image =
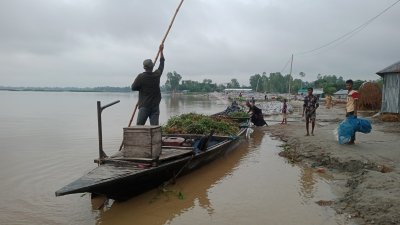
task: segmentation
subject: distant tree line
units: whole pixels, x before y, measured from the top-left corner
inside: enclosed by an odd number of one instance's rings
[[[200,92],[222,91],[226,88],[250,88],[257,92],[278,93],[297,93],[300,89],[310,87],[323,89],[325,93],[332,94],[341,89],[345,89],[345,80],[342,76],[330,75],[324,75],[318,74],[317,79],[311,83],[298,78],[294,79],[290,74],[283,75],[279,72],[267,74],[266,72],[259,74],[255,74],[249,77],[250,86],[241,85],[237,79],[231,79],[230,82],[223,84],[214,84],[211,79],[205,79],[201,82],[189,80],[182,80],[182,76],[175,71],[167,73],[167,80],[165,84],[162,88],[164,91],[175,92],[179,91]],[[365,80],[353,80],[354,83],[353,88],[358,89]],[[303,72],[298,73],[301,78],[303,78],[307,75]],[[382,79],[377,79],[378,84],[382,85]]]
[[[261,75],[257,74],[250,76],[250,85],[252,89],[259,92],[278,93],[288,93],[290,90],[290,93],[297,93],[300,89],[309,87],[318,88],[322,88],[326,94],[332,94],[341,89],[345,89],[345,81],[342,76],[330,75],[324,75],[318,74],[316,81],[310,82],[304,81],[300,79],[293,79],[292,75],[287,75],[283,76],[280,72],[275,73],[271,73],[267,76],[265,72]],[[358,89],[365,80],[353,80],[353,88]],[[375,81],[382,87],[382,78]],[[300,71],[299,76],[303,78],[305,77],[305,73]]]
[[[250,88],[245,86],[241,86],[237,79],[233,79],[225,85],[223,84],[219,84],[213,83],[212,79],[204,79],[202,82],[189,80],[182,80],[182,76],[175,71],[173,72],[167,72],[167,80],[164,86],[162,86],[162,90],[170,92],[186,91],[191,92],[207,92],[222,91],[227,88]]]

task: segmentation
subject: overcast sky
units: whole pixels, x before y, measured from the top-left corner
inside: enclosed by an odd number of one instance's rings
[[[165,44],[166,65],[164,75],[168,72],[177,71],[186,80],[197,80],[210,79],[217,83],[225,83],[236,77],[241,84],[249,84],[249,76],[259,73],[282,72],[287,75],[290,71],[290,65],[284,67],[294,52],[293,77],[299,79],[299,72],[304,72],[307,80],[316,80],[317,74],[342,76],[346,79],[374,80],[380,78],[374,73],[400,60],[400,2],[350,38],[309,54],[297,54],[325,45],[366,22],[398,0],[185,0]],[[180,0],[0,0],[0,86],[50,86],[65,87],[126,86],[130,85],[138,73],[142,72],[142,61],[147,58],[154,59],[162,39]],[[162,84],[167,79],[163,75]]]

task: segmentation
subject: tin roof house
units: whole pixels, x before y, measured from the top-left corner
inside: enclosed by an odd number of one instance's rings
[[[348,91],[346,90],[340,89],[340,90],[336,92],[333,94],[336,99],[346,99],[347,97]]]
[[[400,61],[398,62],[393,64],[376,73],[377,74],[383,78],[382,101],[381,112],[384,113],[400,113]]]

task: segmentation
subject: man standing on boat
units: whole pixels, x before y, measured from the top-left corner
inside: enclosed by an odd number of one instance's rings
[[[139,91],[138,109],[139,109],[137,120],[137,125],[144,125],[149,117],[150,121],[150,125],[159,125],[159,115],[160,113],[159,108],[159,104],[161,100],[160,82],[160,78],[163,72],[164,68],[164,63],[165,59],[163,53],[164,46],[160,45],[159,49],[160,53],[160,61],[158,69],[153,72],[154,65],[151,59],[147,59],[143,61],[143,66],[145,71],[137,76],[131,87],[133,91]]]

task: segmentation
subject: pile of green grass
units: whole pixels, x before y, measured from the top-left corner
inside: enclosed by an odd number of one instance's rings
[[[165,134],[209,134],[213,130],[215,135],[235,135],[239,130],[239,124],[229,119],[216,117],[212,117],[200,114],[192,113],[184,114],[179,116],[175,116],[170,118],[166,124],[162,128],[162,132]]]

